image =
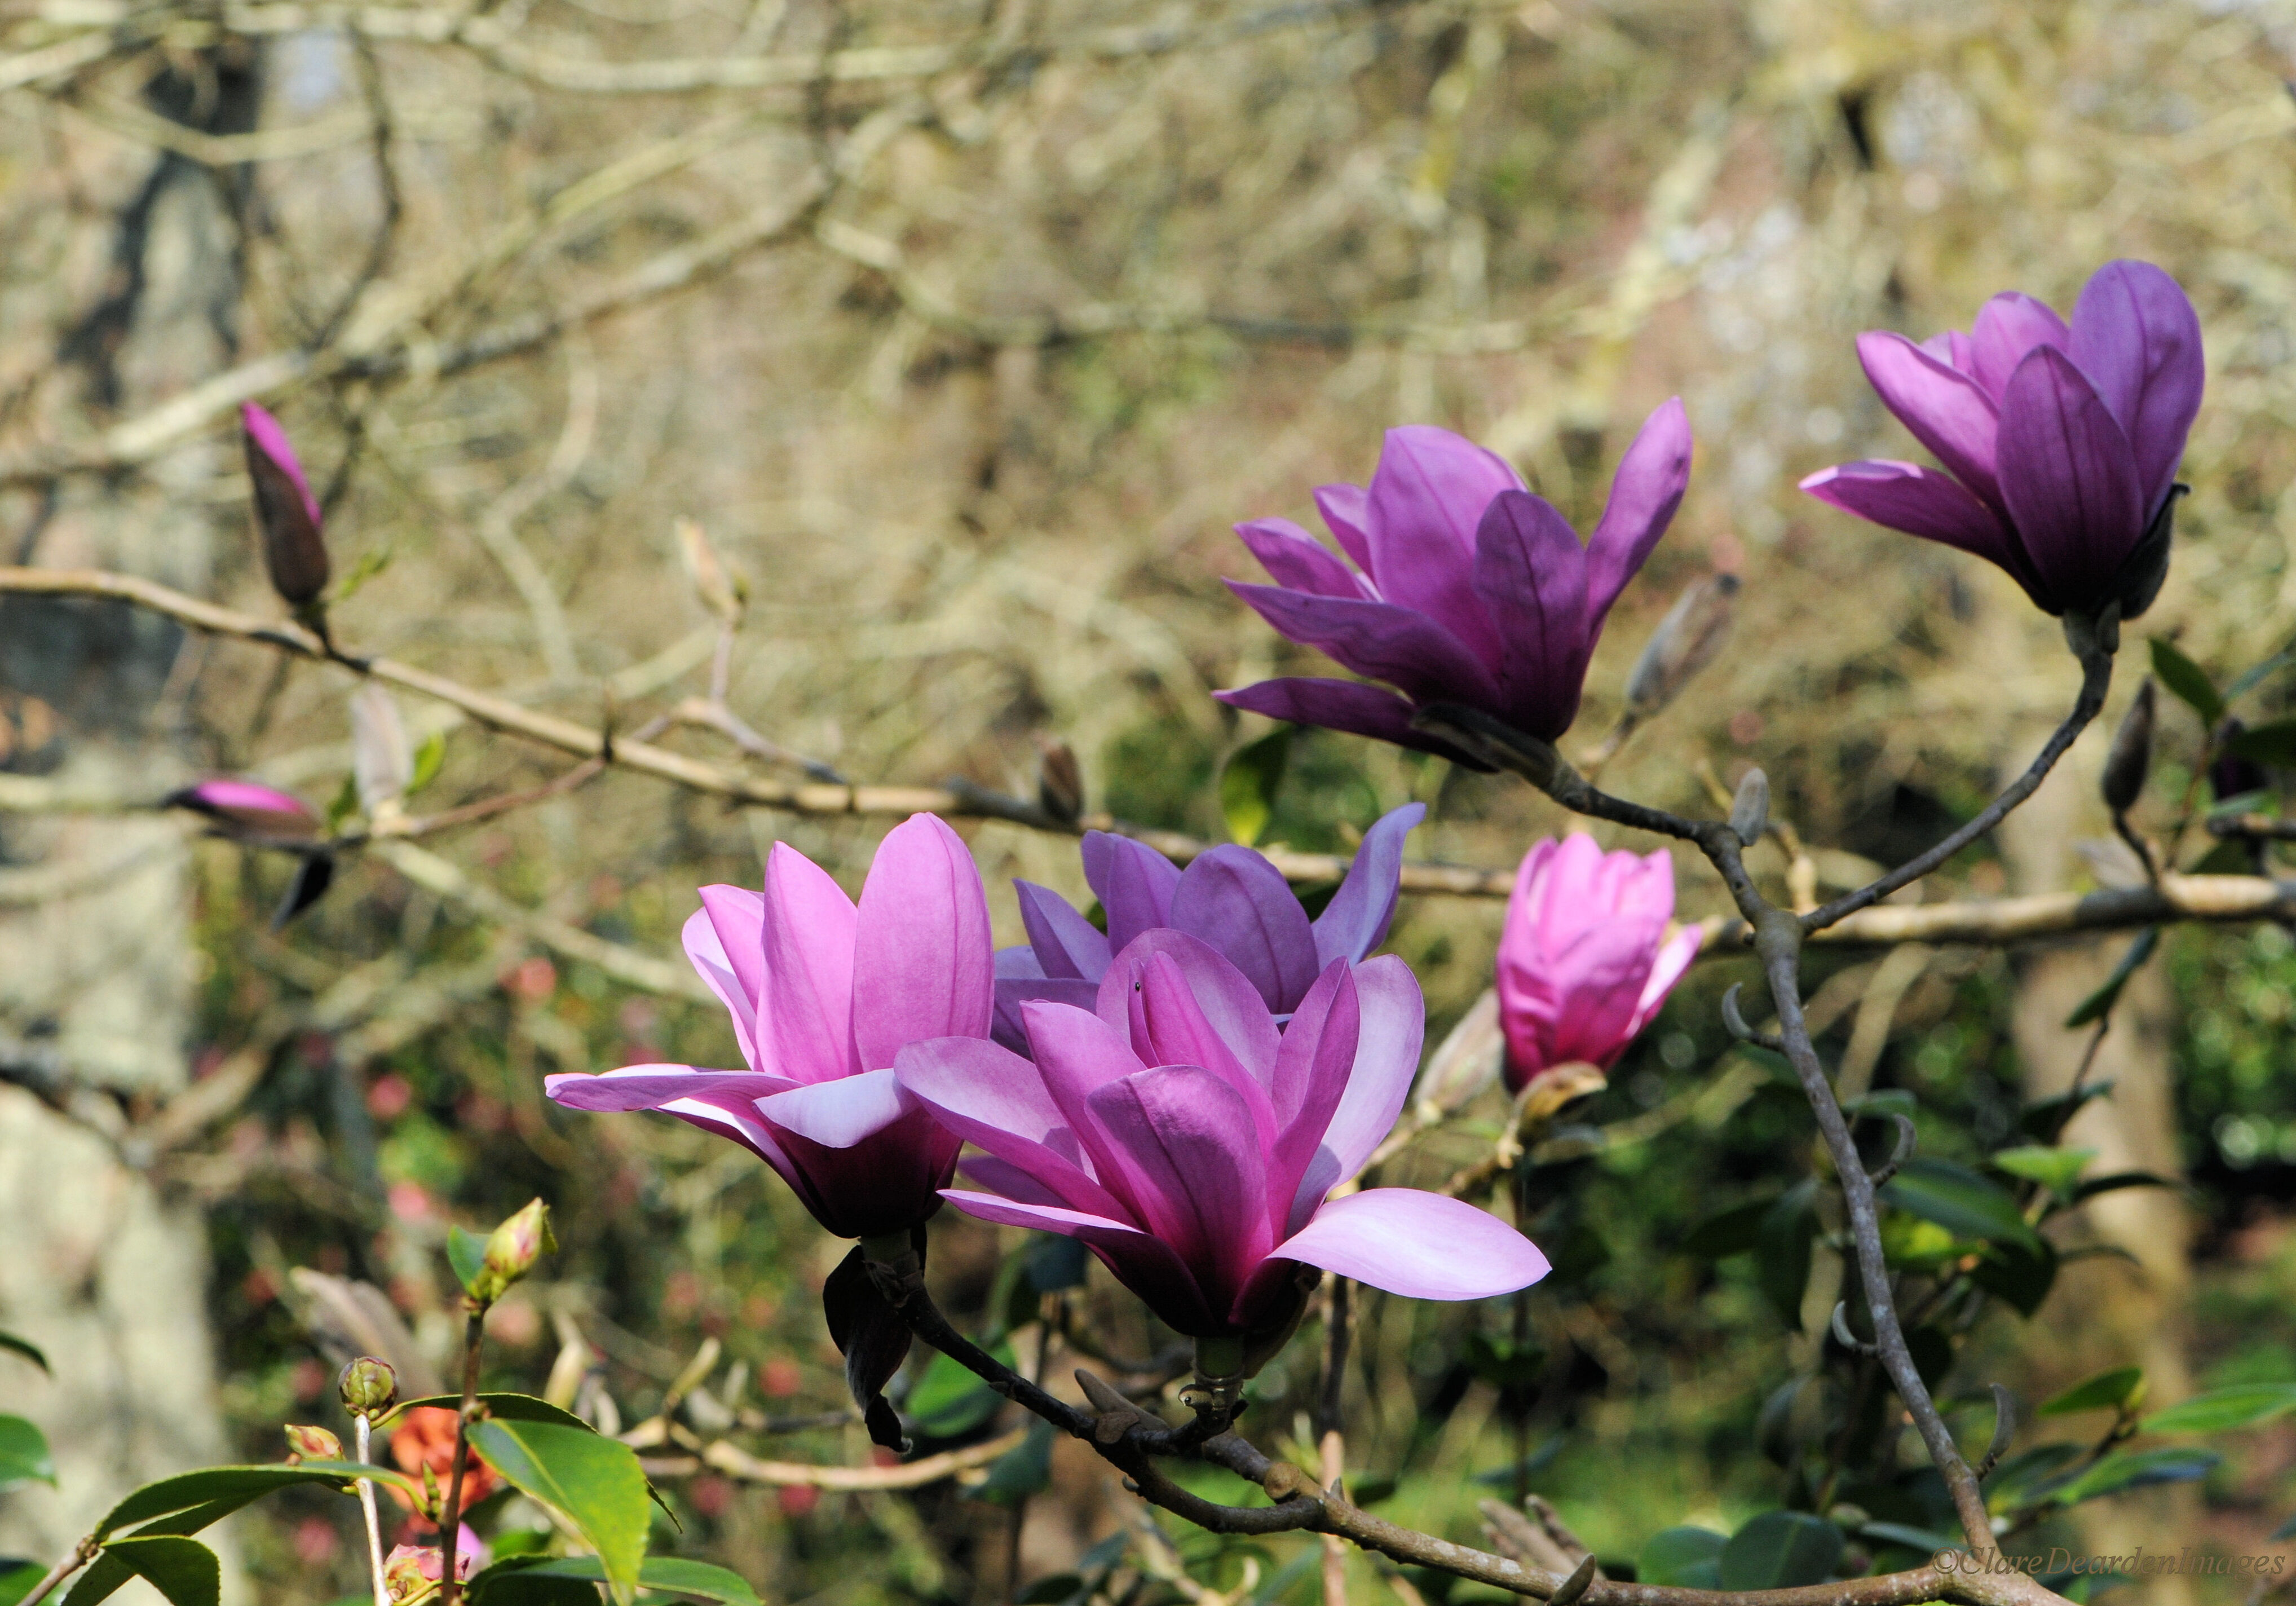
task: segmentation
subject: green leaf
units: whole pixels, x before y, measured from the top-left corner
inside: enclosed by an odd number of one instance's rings
[[[452,1270],[466,1292],[472,1292],[485,1265],[486,1240],[457,1225],[450,1225],[447,1234],[447,1251]],[[457,1396],[453,1403],[459,1409],[460,1399]]]
[[[0,1606],[15,1606],[47,1573],[48,1568],[39,1561],[0,1557]]]
[[[2030,1318],[2046,1299],[2059,1268],[2059,1255],[2046,1240],[2038,1240],[2038,1252],[2013,1240],[1988,1243],[1970,1275],[1978,1287],[2006,1301],[2022,1315]]]
[[[471,1441],[508,1483],[563,1514],[599,1555],[608,1585],[619,1601],[632,1599],[645,1549],[650,1517],[650,1487],[634,1451],[586,1428],[578,1430],[549,1422],[490,1417],[471,1424]]]
[[[638,1585],[646,1590],[685,1596],[726,1606],[763,1606],[754,1588],[738,1575],[716,1565],[683,1558],[650,1557],[644,1560],[638,1573]],[[609,1582],[604,1569],[595,1556],[531,1560],[512,1571],[521,1579],[567,1581],[594,1584]],[[472,1580],[475,1593],[479,1579]]]
[[[2063,1025],[2069,1029],[2094,1023],[2112,1011],[2126,984],[2149,958],[2158,944],[2159,928],[2147,926],[2132,942],[2108,978],[2068,1016]]]
[[[38,1367],[45,1373],[52,1373],[52,1370],[44,1353],[30,1342],[12,1333],[0,1331],[0,1350],[17,1355]]]
[[[2041,1241],[2025,1220],[2013,1197],[1997,1184],[1958,1164],[1919,1156],[1906,1162],[1881,1192],[1894,1206],[1968,1238],[2010,1241],[2038,1254]]]
[[[920,1434],[932,1438],[954,1438],[982,1424],[1000,1408],[1003,1398],[979,1378],[947,1356],[936,1354],[900,1404]],[[993,1356],[1009,1367],[1014,1361],[1010,1343],[999,1343],[989,1349]]]
[[[2296,719],[2284,718],[2261,724],[2237,733],[2223,744],[2224,750],[2233,756],[2249,758],[2266,765],[2284,766],[2296,762]]]
[[[345,823],[358,813],[360,805],[356,776],[347,774],[334,797],[327,806],[324,817],[327,834],[331,836],[338,834]]]
[[[332,605],[348,602],[365,584],[382,572],[391,561],[392,548],[386,544],[362,553],[347,574],[334,586],[329,600]]]
[[[1857,1529],[1859,1537],[1880,1545],[1893,1545],[1915,1552],[1923,1561],[1941,1551],[1966,1550],[1966,1541],[1958,1536],[1887,1521],[1870,1521]]]
[[[1773,1511],[1753,1518],[1734,1535],[1719,1555],[1720,1586],[1725,1590],[1743,1591],[1791,1587],[1825,1581],[1839,1561],[1845,1543],[1841,1531],[1832,1523],[1801,1512]]]
[[[2084,1446],[2068,1442],[2054,1442],[2038,1446],[2007,1458],[1986,1479],[1988,1509],[1997,1512],[2013,1512],[2041,1497],[2060,1480],[2067,1467],[2079,1462],[2087,1452]]]
[[[435,780],[443,765],[447,746],[447,733],[443,731],[435,731],[424,739],[416,750],[414,758],[410,781],[402,797],[411,797],[423,789]]]
[[[2256,665],[2238,676],[2226,692],[2225,701],[2228,705],[2237,701],[2269,676],[2296,661],[2296,654],[2284,651]]]
[[[1729,1541],[1726,1536],[1706,1528],[1685,1526],[1665,1528],[1645,1542],[1636,1558],[1636,1577],[1640,1584],[1712,1590],[1721,1587],[1719,1561]]]
[[[1032,1421],[1023,1443],[991,1464],[987,1479],[969,1492],[973,1498],[996,1504],[1015,1506],[1048,1487],[1051,1474],[1050,1457],[1053,1443],[1053,1427],[1042,1419]]]
[[[2079,1202],[2102,1193],[2136,1187],[2156,1187],[2172,1190],[2178,1190],[2184,1185],[2174,1179],[2143,1171],[2125,1171],[2110,1174],[2084,1181],[2074,1193],[2074,1202]]]
[[[480,1392],[473,1397],[490,1417],[506,1421],[540,1422],[586,1431],[596,1430],[579,1417],[537,1397],[514,1392]],[[441,1395],[403,1401],[377,1423],[378,1430],[417,1408],[436,1408],[459,1411],[462,1403],[460,1395]]]
[[[1998,1150],[1988,1158],[1992,1166],[2014,1176],[2038,1183],[2069,1201],[2074,1198],[2081,1172],[2096,1156],[2095,1150],[2071,1150],[2038,1145],[2031,1145]]]
[[[132,1492],[111,1509],[94,1530],[99,1542],[125,1528],[152,1523],[157,1519],[210,1512],[201,1527],[275,1489],[305,1485],[322,1485],[349,1493],[353,1478],[361,1476],[409,1488],[415,1487],[396,1471],[343,1463],[308,1463],[292,1466],[283,1464],[208,1468],[161,1479]]]
[[[36,1480],[54,1487],[56,1482],[52,1454],[45,1437],[34,1423],[20,1416],[0,1414],[0,1492]]]
[[[2039,1100],[2025,1107],[2019,1118],[2019,1129],[2038,1143],[2054,1143],[2076,1113],[2090,1101],[2109,1094],[2114,1085],[2112,1078],[2085,1084],[2080,1089]]]
[[[1680,1251],[1700,1258],[1719,1260],[1752,1250],[1759,1241],[1759,1225],[1776,1200],[1765,1199],[1726,1209],[1702,1220],[1681,1240]]]
[[[1237,750],[1229,758],[1221,774],[1219,788],[1222,813],[1234,841],[1248,847],[1255,844],[1272,817],[1295,728],[1288,725]]]
[[[2064,1506],[2135,1488],[2170,1483],[2194,1481],[2207,1476],[2223,1459],[2212,1451],[2163,1449],[2134,1454],[2111,1455],[2054,1492],[2054,1499]]]
[[[124,1536],[107,1543],[103,1553],[123,1563],[130,1571],[149,1582],[174,1606],[219,1606],[220,1570],[217,1558],[207,1547],[186,1536]]]
[[[1041,1578],[1027,1586],[1016,1598],[1016,1606],[1057,1606],[1082,1594],[1086,1587],[1085,1580],[1076,1573],[1063,1572]]]
[[[1910,1091],[1898,1088],[1881,1089],[1844,1102],[1841,1105],[1845,1116],[1883,1116],[1899,1114],[1911,1118],[1918,1114],[1918,1102]]]
[[[2148,1433],[2218,1433],[2249,1427],[2296,1411],[2296,1383],[2262,1383],[2230,1387],[2199,1395],[2147,1415],[2138,1425]]]
[[[2110,1370],[2092,1377],[2063,1391],[2040,1405],[2035,1413],[2042,1418],[2102,1409],[2132,1409],[2143,1397],[2144,1383],[2143,1367],[2131,1365]]]
[[[1788,1190],[1769,1206],[1758,1226],[1758,1240],[1755,1249],[1757,1282],[1784,1322],[1791,1328],[1800,1330],[1801,1305],[1808,1281],[1813,1243],[1820,1226],[1815,1205],[1816,1184],[1807,1179]]]
[[[2205,671],[2167,638],[2155,636],[2148,641],[2153,674],[2169,691],[2194,709],[2207,728],[2212,731],[2225,713],[2225,702]]]

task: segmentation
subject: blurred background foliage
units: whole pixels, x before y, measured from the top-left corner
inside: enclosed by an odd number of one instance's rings
[[[16,561],[123,562],[115,521],[191,507],[217,533],[148,570],[224,601],[268,608],[230,456],[193,447],[58,478],[39,455],[116,446],[103,432],[232,365],[281,350],[402,353],[388,371],[267,391],[332,503],[337,571],[373,576],[334,610],[357,647],[625,729],[699,690],[715,629],[684,578],[673,514],[704,523],[752,602],[731,660],[730,706],[774,742],[856,778],[1033,790],[1040,738],[1070,743],[1091,805],[1146,824],[1225,835],[1218,777],[1262,722],[1237,721],[1205,694],[1298,663],[1219,577],[1258,578],[1226,526],[1248,516],[1311,518],[1311,488],[1369,476],[1382,430],[1447,423],[1505,453],[1584,529],[1639,420],[1680,392],[1700,438],[1691,496],[1643,578],[1622,600],[1591,678],[1575,750],[1620,711],[1627,664],[1685,585],[1718,570],[1745,582],[1720,661],[1604,773],[1610,790],[1676,808],[1759,761],[1778,807],[1849,883],[1862,861],[1895,861],[1967,815],[2069,702],[2076,676],[2053,625],[1990,569],[1849,521],[1793,493],[1824,463],[1915,450],[1865,389],[1850,340],[1860,328],[1967,326],[1984,296],[2011,285],[2067,307],[2083,278],[2118,254],[2161,261],[2188,287],[2205,321],[2211,387],[2191,446],[2176,569],[2137,635],[2168,635],[2220,681],[2275,652],[2296,622],[2296,9],[2276,0],[1671,0],[1115,6],[537,0],[483,7],[505,51],[423,41],[420,6],[184,8],[146,41],[68,71],[0,78],[0,500]],[[220,1401],[234,1450],[271,1459],[281,1420],[333,1420],[299,1268],[372,1282],[442,1358],[456,1324],[440,1251],[448,1222],[482,1227],[539,1193],[555,1207],[562,1251],[494,1315],[491,1387],[563,1384],[625,1425],[645,1419],[705,1342],[723,1347],[702,1389],[726,1430],[834,1416],[845,1405],[817,1292],[844,1246],[825,1239],[762,1168],[666,1121],[570,1118],[545,1104],[541,1077],[650,1061],[722,1063],[734,1052],[719,1012],[556,949],[366,857],[283,934],[266,929],[290,867],[218,843],[196,848],[188,1053],[197,1079],[253,1054],[245,1102],[148,1178],[200,1211]],[[1718,1212],[1782,1192],[1810,1170],[1806,1107],[1736,1051],[1717,1012],[1731,962],[1704,964],[1576,1120],[1610,1129],[1601,1151],[1536,1173],[1537,1233],[1558,1272],[1529,1300],[1533,1344],[1514,1344],[1506,1311],[1366,1299],[1347,1396],[1350,1470],[1382,1515],[1468,1540],[1517,1463],[1607,1561],[1685,1521],[1724,1528],[1775,1504],[1764,1405],[1812,1364],[1754,1258],[1685,1252]],[[2159,1397],[2226,1381],[2296,1381],[2296,949],[2278,927],[2174,933],[2115,1022],[2124,1078],[2151,1077],[2162,1101],[2128,1142],[2156,1143],[2192,1187],[2085,1232],[2138,1250],[2071,1266],[2031,1322],[1997,1312],[1978,1329],[1948,1393],[2002,1380],[2031,1401],[2104,1365],[2154,1366]],[[741,1484],[712,1471],[664,1483],[683,1529],[662,1543],[742,1571],[772,1599],[828,1603],[1069,1599],[1142,1519],[1110,1472],[1071,1445],[1028,1504],[1013,1577],[1008,1512],[961,1484],[866,1495]],[[468,831],[439,850],[518,907],[673,959],[701,882],[755,883],[762,850],[787,840],[856,887],[883,821],[742,813],[621,773]],[[1810,979],[1828,1058],[1861,1062],[1865,1085],[1915,1095],[1926,1152],[1966,1161],[2005,1142],[2043,1077],[2021,1020],[2046,955],[1946,949],[1913,963],[1829,953]],[[149,738],[156,767],[250,773],[326,801],[349,768],[343,681],[242,646],[190,643],[116,746]],[[1292,742],[1261,843],[1345,852],[1385,809],[1433,806],[1413,856],[1510,865],[1556,813],[1505,781],[1320,732]],[[2118,1550],[2138,1536],[2246,1554],[2287,1512],[2296,1428],[2259,1430],[2195,1491],[2153,1491],[2085,1530],[2072,1518],[2042,1536]],[[1125,1600],[1306,1601],[1317,1589],[1313,1541],[1136,1537]],[[2052,793],[2044,840],[1973,850],[1929,895],[2088,886],[2112,875],[2089,737]],[[284,1501],[239,1523],[250,1599],[303,1602],[356,1592],[359,1547],[329,1505]],[[445,364],[521,319],[557,318],[752,214],[797,209],[817,162],[847,161],[799,227],[502,359]],[[1431,1044],[1487,987],[1499,916],[1495,902],[1406,899],[1391,945],[1421,975]],[[37,776],[99,738],[84,684],[9,660],[6,768]],[[155,196],[208,195],[209,292],[169,303],[121,266]],[[995,822],[966,823],[1002,938],[1017,939],[1013,875],[1085,897],[1072,842]],[[446,732],[439,808],[546,780],[550,761],[402,699],[416,736]],[[933,1248],[943,1304],[979,1324],[1021,1236],[943,1218]],[[1258,1383],[1251,1420],[1313,1464],[1314,1326]],[[586,73],[751,59],[795,63],[785,86],[599,91]],[[1094,1271],[1075,1324],[1138,1357],[1169,1340]],[[0,36],[17,60],[89,27],[86,6],[12,5]],[[952,45],[953,64],[816,81],[824,53]],[[1473,1157],[1500,1114],[1495,1101],[1398,1164],[1423,1180]],[[865,1453],[858,1429],[831,1422],[759,1439],[759,1454],[837,1463]],[[2180,708],[2141,815],[2167,819],[2202,733]],[[36,860],[95,826],[0,821],[10,857]],[[133,332],[201,324],[219,356],[141,356]],[[344,126],[349,136],[251,152],[197,142]],[[1452,1592],[1350,1561],[1360,1598]],[[1004,1423],[965,1406],[927,1449],[987,1438]],[[1688,915],[1724,900],[1702,863],[1677,864]],[[2288,710],[2285,676],[2251,696],[2251,721]]]

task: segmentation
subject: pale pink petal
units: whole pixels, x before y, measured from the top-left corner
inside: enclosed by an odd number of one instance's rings
[[[1406,1298],[1451,1300],[1485,1299],[1516,1291],[1538,1281],[1551,1270],[1546,1258],[1529,1239],[1479,1208],[1433,1193],[1406,1188],[1376,1188],[1355,1193],[1325,1204],[1302,1229],[1271,1251],[1270,1258],[1300,1261]]]

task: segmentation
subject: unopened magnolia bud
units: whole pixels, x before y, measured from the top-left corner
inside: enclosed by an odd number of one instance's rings
[[[491,1304],[530,1272],[541,1254],[557,1248],[548,1222],[548,1207],[538,1198],[501,1225],[489,1235],[482,1265],[468,1291],[473,1299],[483,1304]]]
[[[687,574],[698,598],[711,613],[727,626],[738,625],[746,606],[745,588],[727,571],[698,521],[683,516],[675,521],[674,527]]]
[[[170,793],[164,800],[167,805],[195,812],[215,823],[220,833],[243,839],[250,837],[307,840],[317,834],[319,818],[299,798],[254,783],[215,777]]]
[[[1735,575],[1726,573],[1702,578],[1687,587],[1661,621],[1631,668],[1626,689],[1627,708],[1638,718],[1651,717],[1669,704],[1693,676],[1713,660],[1726,639],[1734,616],[1734,601],[1742,584]]]
[[[2140,798],[2150,766],[2156,700],[2155,683],[2148,676],[2143,683],[2114,735],[2103,771],[2101,788],[2104,801],[2116,815],[2124,815]]]
[[[374,1417],[390,1410],[398,1401],[398,1381],[394,1369],[387,1363],[373,1356],[360,1356],[345,1365],[339,1381],[339,1397],[346,1411],[354,1416]]]
[[[381,684],[368,680],[350,699],[355,783],[361,806],[371,818],[389,806],[395,805],[413,779],[413,754],[395,700]]]
[[[253,493],[254,518],[268,574],[278,595],[298,609],[316,602],[329,582],[330,564],[323,536],[321,510],[294,453],[277,421],[262,407],[251,402],[242,405],[243,443]]]
[[[1742,845],[1751,848],[1767,831],[1768,823],[1770,792],[1766,773],[1759,766],[1748,770],[1739,783],[1734,798],[1729,823]]]
[[[1082,816],[1085,800],[1082,774],[1075,753],[1066,742],[1039,737],[1040,763],[1038,780],[1038,801],[1046,813],[1063,823],[1073,824]]]
[[[317,1426],[287,1425],[283,1429],[291,1454],[303,1459],[333,1461],[342,1459],[343,1452],[340,1439],[329,1430]]]

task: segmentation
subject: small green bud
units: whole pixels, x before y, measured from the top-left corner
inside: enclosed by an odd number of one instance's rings
[[[344,1458],[340,1440],[329,1430],[317,1426],[285,1425],[283,1430],[292,1457],[311,1460],[335,1461]]]
[[[398,1400],[396,1371],[387,1363],[373,1356],[360,1356],[345,1366],[339,1381],[339,1396],[346,1411],[355,1417],[376,1417],[390,1410]]]
[[[541,1254],[557,1249],[548,1219],[548,1207],[538,1198],[496,1228],[488,1241],[482,1266],[467,1289],[472,1299],[481,1305],[490,1305],[530,1272]]]

